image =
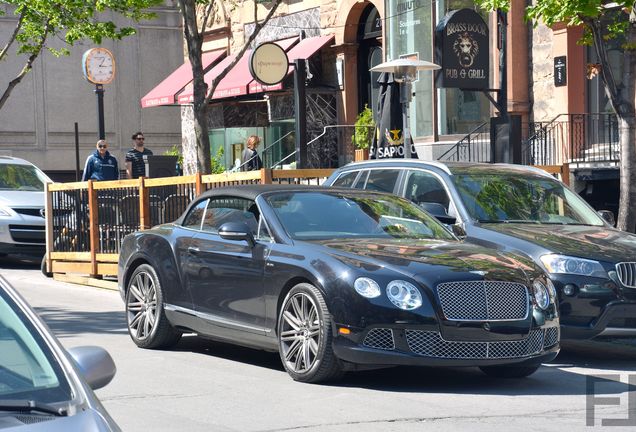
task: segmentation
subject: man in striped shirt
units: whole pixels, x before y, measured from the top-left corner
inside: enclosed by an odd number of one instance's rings
[[[145,138],[142,132],[137,132],[132,135],[133,147],[127,152],[125,157],[127,178],[131,179],[145,176],[145,164],[143,158],[145,156],[153,155],[152,151],[144,147],[145,142]]]

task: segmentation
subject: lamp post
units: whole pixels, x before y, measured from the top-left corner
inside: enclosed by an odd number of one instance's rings
[[[417,72],[423,70],[433,70],[440,69],[439,65],[426,61],[411,59],[398,59],[382,63],[370,69],[373,72],[384,72],[393,74],[393,79],[400,84],[400,101],[402,109],[403,132],[402,130],[403,142],[404,158],[409,158],[411,154],[409,141],[410,135],[408,120],[409,116],[409,105],[412,98],[412,84],[417,78]]]

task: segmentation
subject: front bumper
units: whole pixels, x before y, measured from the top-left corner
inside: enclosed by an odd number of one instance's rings
[[[623,319],[632,319],[636,317],[636,302],[613,301],[605,305],[601,314],[586,325],[570,325],[562,322],[561,330],[563,339],[588,339],[598,335],[604,332],[608,326],[613,321]],[[630,329],[619,327],[622,332],[636,333],[636,328]]]
[[[498,340],[476,341],[449,341],[444,339],[439,332],[426,329],[395,327],[376,327],[344,336],[340,335],[335,337],[333,347],[335,355],[343,361],[360,365],[386,366],[395,365],[430,366],[480,366],[513,364],[518,365],[537,365],[554,359],[559,351],[559,326],[545,327],[532,329],[526,338],[506,341]]]

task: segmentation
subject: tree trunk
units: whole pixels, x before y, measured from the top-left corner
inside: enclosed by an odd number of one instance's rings
[[[620,166],[620,193],[619,212],[617,220],[617,228],[630,232],[635,232],[636,226],[636,113],[634,108],[636,103],[636,53],[633,48],[626,48],[636,46],[636,16],[632,13],[630,17],[630,24],[626,34],[627,43],[625,45],[623,57],[624,61],[624,72],[623,83],[624,87],[621,92],[621,99],[626,102],[621,106],[619,118]]]
[[[633,115],[623,118],[619,118],[620,165],[620,193],[619,212],[617,220],[617,228],[629,232],[634,232],[636,227],[636,207],[632,204],[636,203],[636,148],[634,143],[636,142],[636,119]]]

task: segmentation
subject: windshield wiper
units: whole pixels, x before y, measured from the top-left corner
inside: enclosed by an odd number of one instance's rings
[[[36,411],[57,416],[67,416],[68,414],[65,408],[57,408],[51,405],[33,400],[0,400],[0,411],[7,411],[30,412]]]
[[[479,224],[480,223],[512,223],[533,224],[539,224],[542,222],[531,220],[519,220],[515,219],[497,220],[482,219],[478,219]]]

